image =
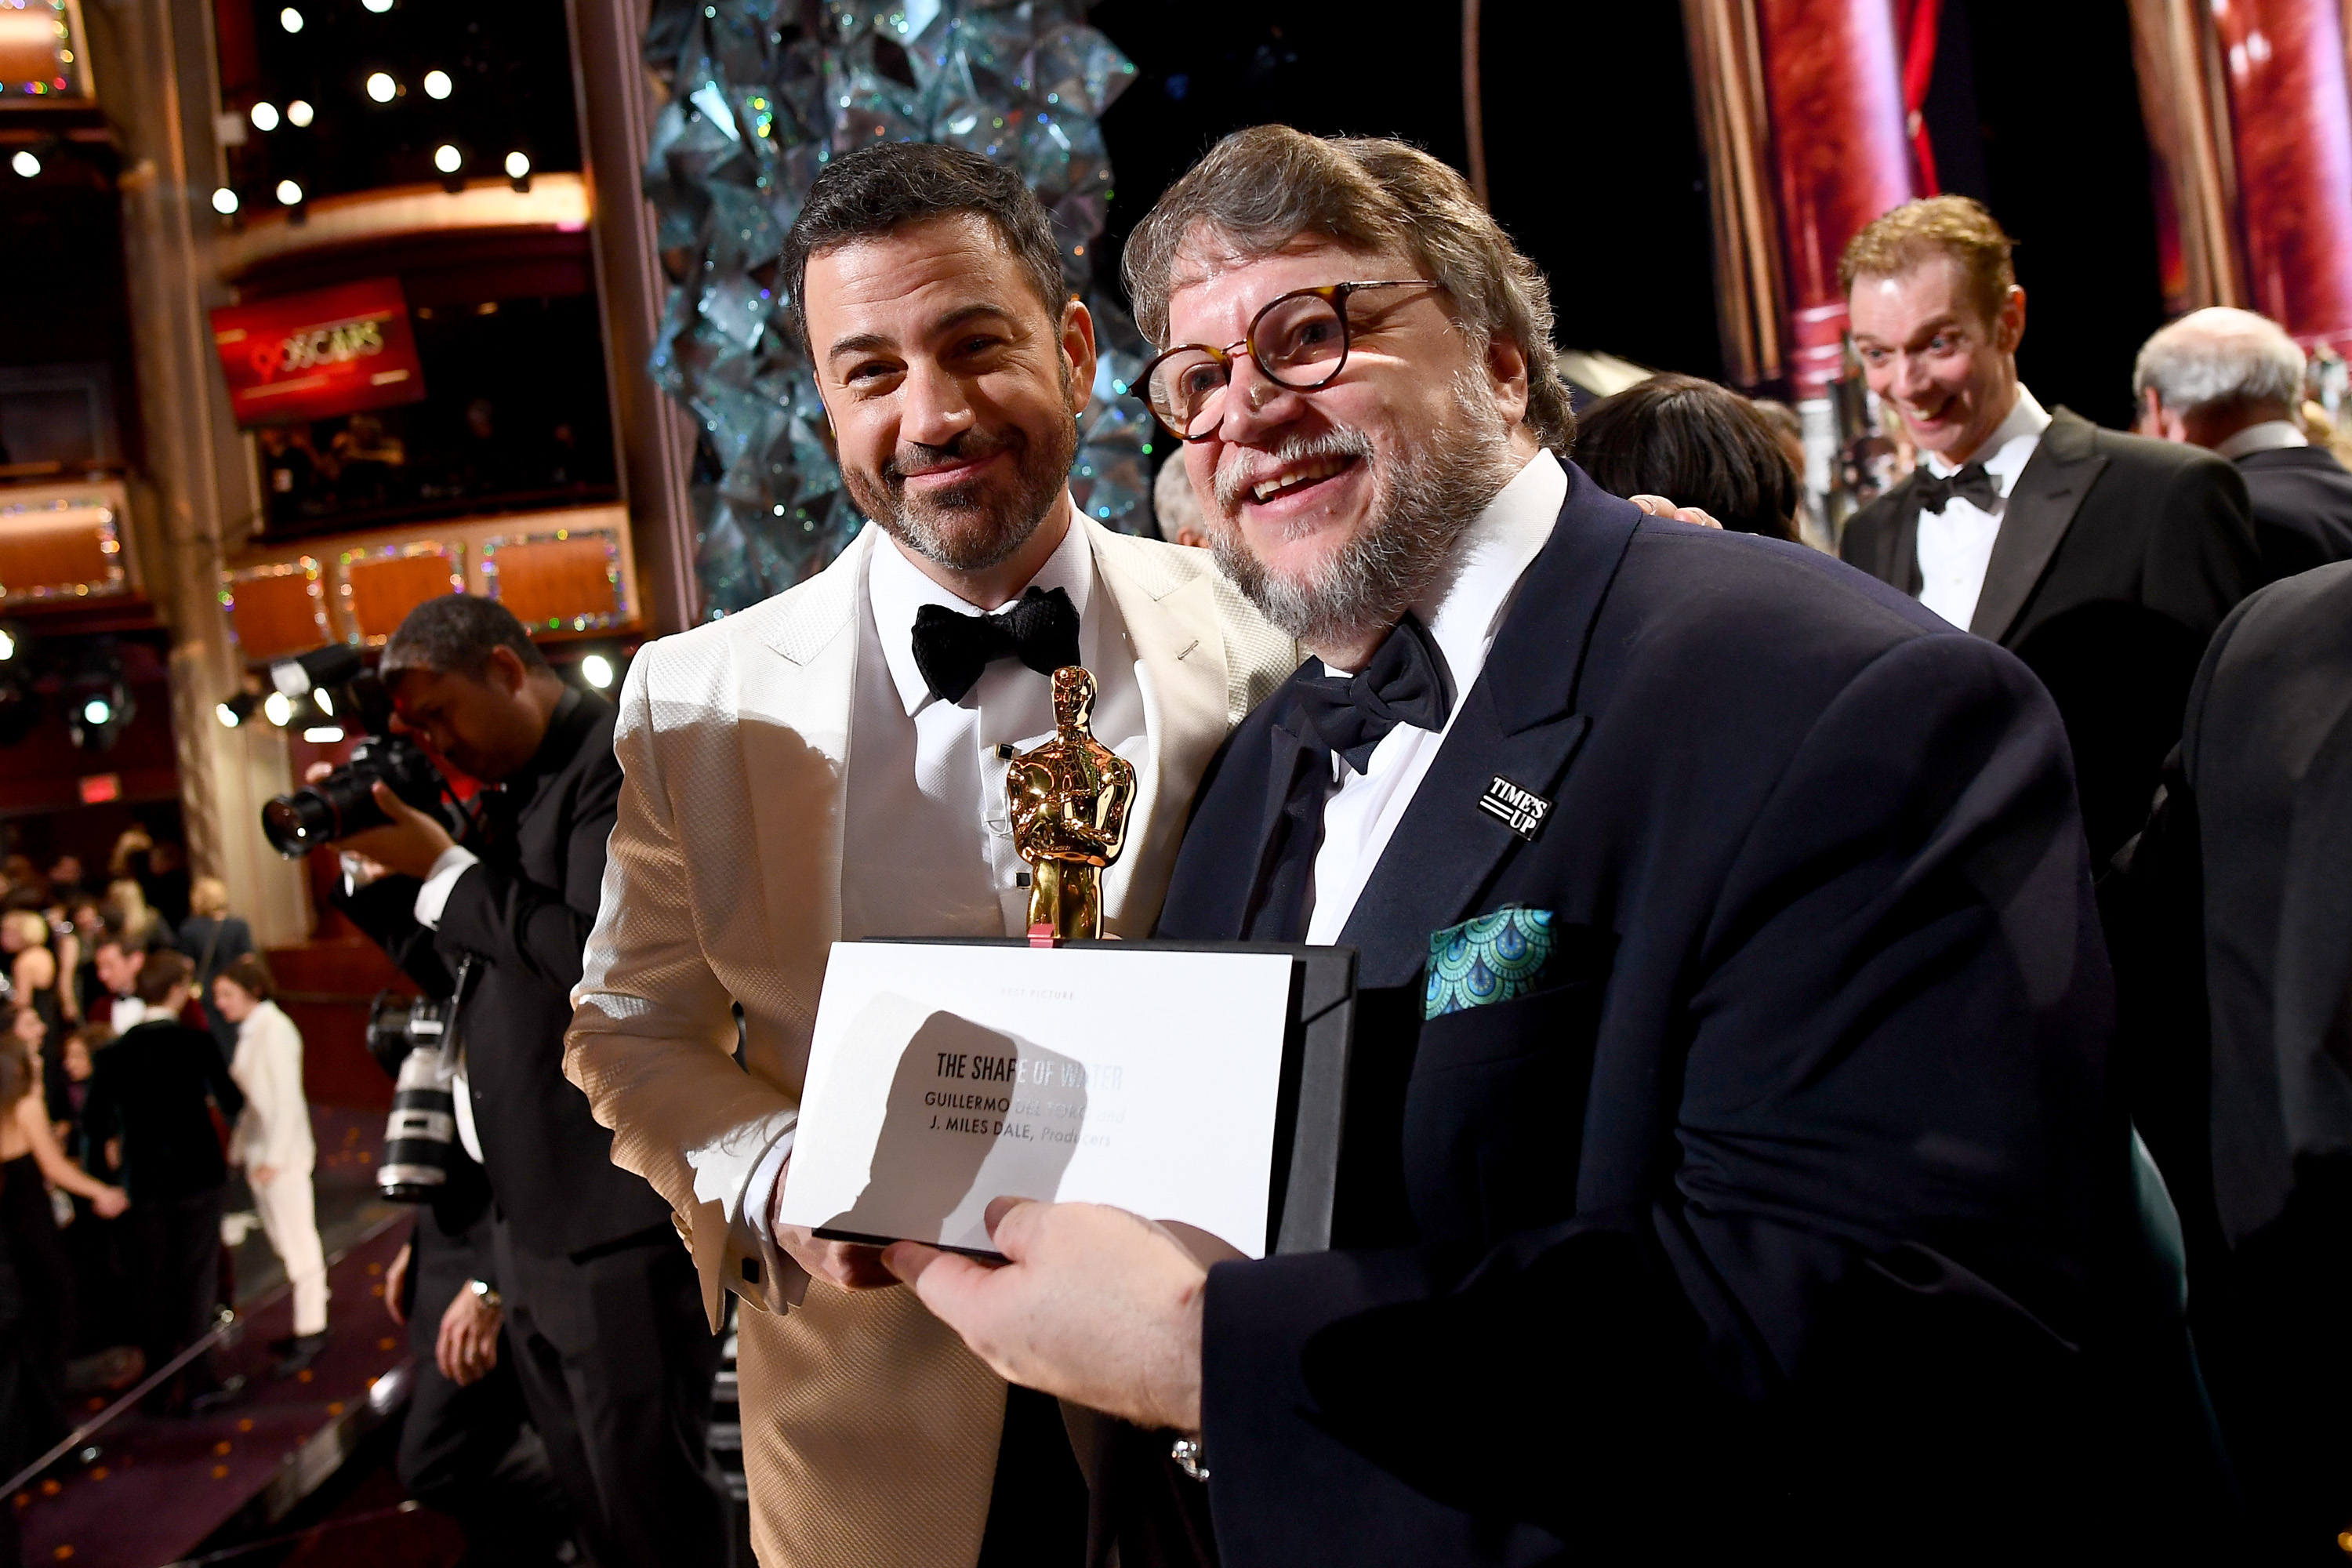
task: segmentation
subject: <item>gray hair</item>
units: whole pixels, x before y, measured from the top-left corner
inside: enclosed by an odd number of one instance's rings
[[[527,671],[551,668],[520,620],[499,602],[470,594],[448,594],[425,600],[412,610],[388,639],[379,661],[379,675],[389,687],[401,674],[416,669],[478,679],[488,667],[494,649],[504,647],[514,653]]]
[[[2279,404],[2292,411],[2303,396],[2306,356],[2279,324],[2255,312],[2227,307],[2212,307],[2192,312],[2153,334],[2137,355],[2133,376],[2134,398],[2142,401],[2152,387],[2166,408],[2183,415],[2211,407]]]
[[[1173,542],[1181,531],[1188,526],[1197,532],[1205,532],[1202,507],[1193,491],[1181,449],[1164,462],[1153,484],[1153,504],[1155,516],[1162,539]]]
[[[1557,373],[1549,287],[1540,270],[1515,247],[1455,171],[1416,147],[1387,138],[1318,138],[1283,125],[1263,125],[1228,134],[1159,199],[1125,244],[1123,268],[1139,326],[1156,345],[1169,345],[1169,304],[1180,256],[1203,229],[1218,247],[1244,259],[1273,255],[1302,235],[1316,235],[1363,251],[1409,256],[1448,297],[1452,312],[1479,353],[1497,334],[1517,343],[1528,360],[1530,399],[1525,420],[1544,446],[1565,457],[1573,445],[1575,423],[1568,388]]]

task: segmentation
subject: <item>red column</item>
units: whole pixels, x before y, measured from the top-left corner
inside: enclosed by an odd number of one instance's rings
[[[2226,65],[2252,308],[2283,323],[2301,342],[2352,345],[2352,91],[2347,91],[2346,53],[2337,0],[2213,0],[2210,11]]]
[[[1826,383],[1840,374],[1847,310],[1837,276],[1839,258],[1849,240],[1864,225],[1915,195],[1905,123],[1901,64],[1890,0],[1755,0],[1778,181],[1794,354],[1790,367],[1799,400],[1822,397]]]

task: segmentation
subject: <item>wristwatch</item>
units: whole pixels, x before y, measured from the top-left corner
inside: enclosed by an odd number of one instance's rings
[[[1211,1479],[1211,1472],[1207,1465],[1204,1443],[1201,1438],[1179,1436],[1173,1441],[1171,1450],[1171,1458],[1190,1479],[1205,1483]]]
[[[497,1289],[485,1280],[475,1279],[468,1281],[467,1287],[481,1304],[494,1311],[502,1310],[502,1299]]]

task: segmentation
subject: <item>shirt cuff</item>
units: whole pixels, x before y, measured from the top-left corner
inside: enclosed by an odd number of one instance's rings
[[[761,1289],[749,1292],[764,1300],[778,1291],[788,1300],[798,1294],[790,1288],[800,1269],[776,1245],[770,1221],[776,1190],[795,1140],[796,1123],[779,1134],[753,1168],[746,1183],[734,1223],[730,1251],[741,1257],[759,1257],[763,1277]]]
[[[478,857],[465,847],[454,845],[437,857],[417,893],[414,906],[414,915],[418,923],[429,929],[436,929],[455,885],[465,871],[478,863]]]

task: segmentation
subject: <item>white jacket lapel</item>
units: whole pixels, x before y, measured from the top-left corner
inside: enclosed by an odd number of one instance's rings
[[[1225,640],[1217,615],[1213,575],[1206,571],[1182,577],[1156,571],[1146,552],[1154,548],[1128,539],[1081,517],[1094,553],[1098,581],[1116,604],[1134,653],[1150,746],[1129,824],[1126,851],[1104,879],[1106,929],[1125,937],[1148,936],[1162,900],[1192,799],[1202,773],[1227,732],[1229,689]]]
[[[856,678],[859,597],[876,531],[869,525],[830,567],[765,613],[748,615],[736,662],[738,732],[757,837],[745,872],[761,879],[767,928],[765,949],[802,1016],[786,1023],[800,1035],[788,1056],[802,1062],[830,947],[839,932],[845,788]]]

